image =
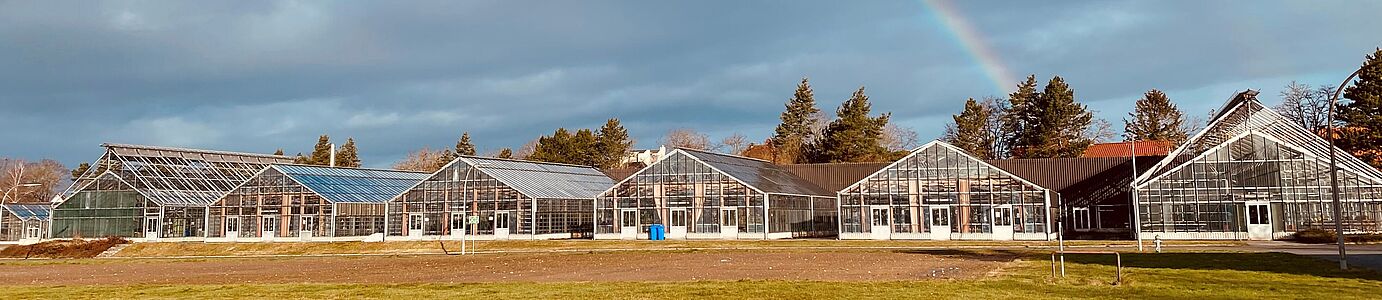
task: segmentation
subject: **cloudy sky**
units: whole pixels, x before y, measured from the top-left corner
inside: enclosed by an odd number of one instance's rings
[[[1190,115],[1202,115],[1240,89],[1260,89],[1263,101],[1274,102],[1285,83],[1336,84],[1382,43],[1382,1],[1101,1],[1048,3],[1044,1],[764,1],[682,1],[436,1],[321,2],[295,1],[0,1],[0,157],[54,158],[70,165],[99,157],[103,141],[257,152],[308,152],[318,134],[357,138],[367,166],[384,167],[415,149],[449,147],[463,131],[470,131],[482,152],[521,145],[556,128],[596,127],[612,116],[622,119],[642,147],[656,147],[658,138],[670,128],[690,127],[719,138],[739,131],[756,141],[767,137],[799,79],[809,76],[823,110],[831,111],[859,86],[866,86],[876,112],[892,112],[896,121],[917,131],[923,140],[935,139],[966,98],[1005,95],[1022,75],[1035,74],[1043,81],[1059,74],[1072,84],[1079,99],[1121,129],[1122,118],[1146,89],[1162,89]]]

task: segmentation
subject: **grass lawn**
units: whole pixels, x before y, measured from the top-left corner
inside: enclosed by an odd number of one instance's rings
[[[1171,298],[1260,299],[1265,298],[1370,299],[1382,294],[1382,275],[1369,271],[1336,272],[1334,263],[1287,254],[1263,253],[1196,253],[1126,254],[1124,283],[1116,286],[1110,284],[1113,279],[1113,257],[1105,255],[1071,255],[1067,257],[1068,278],[1057,280],[1050,279],[1050,265],[1045,254],[1029,252],[1027,257],[999,275],[980,279],[889,282],[828,282],[772,281],[565,283],[416,284],[384,285],[323,284],[107,286],[12,286],[0,288],[0,299],[66,298],[369,298],[442,297],[520,299],[589,298],[720,298],[725,299],[770,298],[800,299],[841,298],[915,299],[920,298],[1022,298],[1045,299],[1074,298]],[[985,254],[961,250],[950,250],[935,253],[980,258]]]

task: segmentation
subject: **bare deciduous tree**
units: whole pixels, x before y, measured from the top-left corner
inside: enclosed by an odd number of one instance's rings
[[[514,159],[522,159],[526,160],[535,152],[539,141],[538,139],[534,139],[525,144],[519,148],[512,154]]]
[[[419,150],[411,152],[404,158],[393,165],[393,168],[397,170],[425,172],[435,172],[449,162],[445,161],[447,155],[445,150],[432,150],[428,148],[424,148]]]
[[[918,134],[910,128],[898,125],[890,121],[884,128],[884,136],[882,140],[883,146],[890,151],[909,151],[919,146],[919,141]]]
[[[1307,129],[1318,133],[1328,125],[1328,119],[1329,99],[1332,95],[1334,88],[1326,85],[1322,85],[1313,89],[1309,86],[1292,81],[1280,94],[1282,98],[1280,104],[1273,108],[1288,119]]]
[[[730,154],[737,155],[742,155],[744,151],[748,147],[749,143],[746,136],[740,133],[736,132],[724,138],[720,144],[727,148]]]
[[[14,159],[0,159],[0,193],[8,192],[8,202],[23,202],[36,203],[47,202],[53,197],[60,193],[59,189],[70,178],[70,171],[60,163],[54,160],[46,159],[36,162],[30,162]],[[36,186],[25,186],[31,184],[39,184]]]
[[[1114,128],[1111,122],[1101,118],[1096,118],[1091,121],[1090,127],[1085,132],[1085,138],[1093,141],[1099,143],[1111,142],[1115,141],[1119,134]]]
[[[667,134],[659,141],[664,145],[671,147],[684,148],[698,150],[712,150],[717,147],[711,143],[709,136],[689,128],[675,128],[668,131]]]

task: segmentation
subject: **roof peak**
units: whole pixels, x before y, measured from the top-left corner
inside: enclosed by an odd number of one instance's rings
[[[292,163],[273,163],[272,166],[291,166],[315,168],[330,169],[357,170],[383,171],[386,172],[412,173],[425,174],[430,174],[430,172],[425,172],[405,170],[386,169],[378,168],[351,167],[327,166],[315,165]]]
[[[291,159],[291,157],[280,155],[229,151],[200,149],[160,146],[113,143],[104,143],[100,145],[106,148],[115,148],[138,149],[162,151],[197,153],[254,157],[259,157],[281,159]]]

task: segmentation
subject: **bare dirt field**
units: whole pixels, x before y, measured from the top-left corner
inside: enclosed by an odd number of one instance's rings
[[[68,263],[0,263],[0,285],[219,284],[272,283],[455,283],[478,282],[607,282],[630,281],[759,280],[875,281],[974,278],[995,271],[1015,259],[1015,255],[987,255],[977,259],[968,256],[927,253],[880,251],[688,251],[684,252],[620,252],[541,254],[488,254],[461,256],[438,256],[301,257],[291,258],[234,258],[182,260],[137,259],[125,260],[81,260]]]

